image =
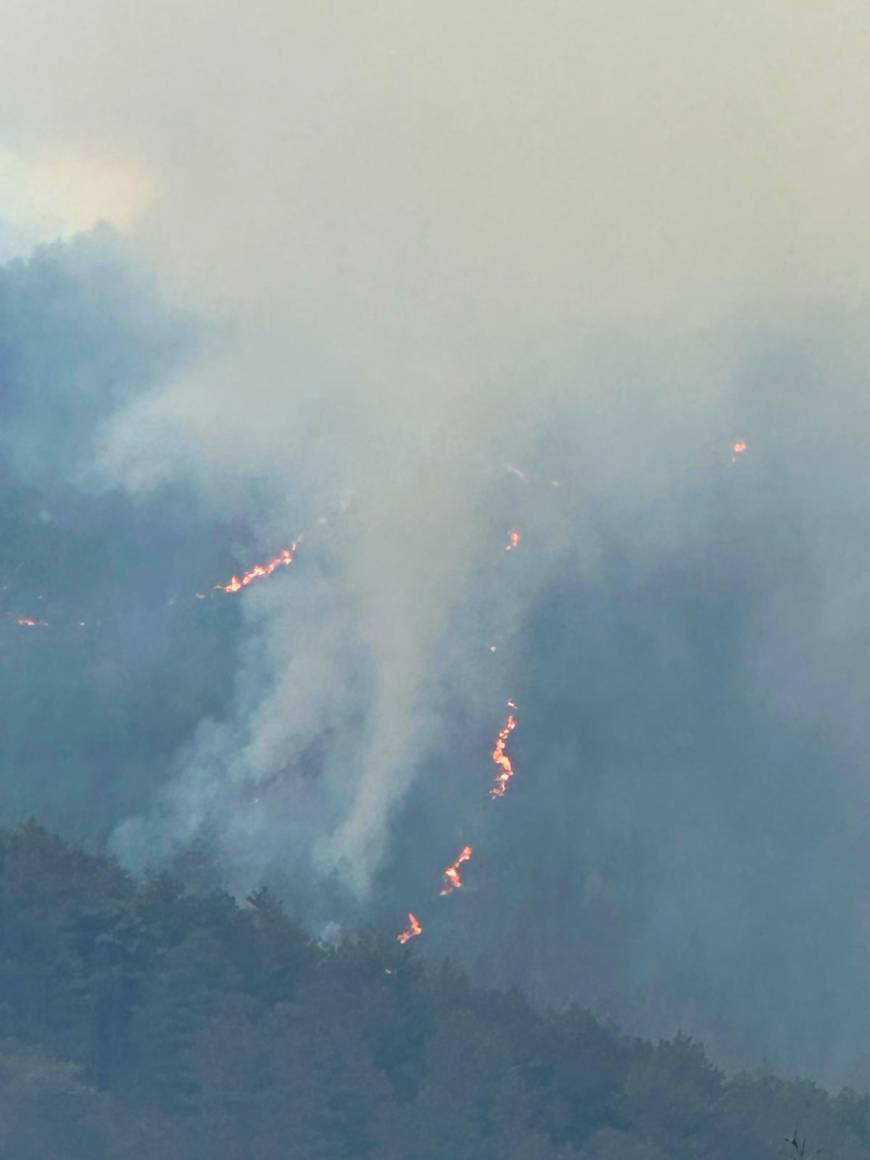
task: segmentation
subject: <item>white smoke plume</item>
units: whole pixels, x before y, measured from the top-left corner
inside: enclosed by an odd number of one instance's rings
[[[426,709],[431,681],[444,671],[443,640],[467,596],[468,584],[501,549],[507,504],[496,498],[507,462],[570,493],[552,512],[538,490],[517,501],[538,523],[524,546],[544,572],[548,555],[584,533],[586,497],[642,479],[667,491],[668,459],[716,408],[729,369],[728,342],[742,320],[797,324],[819,299],[860,311],[870,287],[870,245],[863,225],[870,175],[859,111],[868,103],[867,19],[844,0],[820,7],[769,0],[728,6],[687,2],[410,5],[393,0],[357,4],[189,2],[171,5],[94,0],[31,0],[7,10],[0,60],[7,147],[51,179],[53,150],[93,158],[93,183],[128,166],[151,192],[132,232],[140,251],[158,270],[167,293],[210,321],[207,345],[195,370],[122,418],[107,435],[104,470],[131,489],[154,488],[182,473],[194,477],[216,509],[246,514],[260,533],[257,551],[267,556],[306,528],[298,565],[243,595],[251,642],[241,671],[215,675],[236,685],[236,710],[226,722],[206,723],[179,762],[172,793],[119,831],[115,846],[131,861],[147,862],[213,825],[241,883],[255,879],[269,861],[302,858],[365,893],[380,862],[391,816],[417,773],[436,725]],[[548,373],[581,332],[607,337],[583,348],[572,373]],[[645,381],[630,364],[630,335],[659,354]],[[533,581],[527,568],[500,616],[509,626]],[[476,660],[458,674],[472,701],[485,698]],[[539,442],[560,430],[558,474]],[[303,774],[314,745],[324,745],[313,780]],[[257,813],[258,786],[282,786]]]

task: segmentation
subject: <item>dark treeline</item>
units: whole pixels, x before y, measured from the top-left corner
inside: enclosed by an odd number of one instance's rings
[[[574,1160],[696,1160],[700,1157],[740,1160],[795,1155],[783,1138],[796,1128],[809,1153],[841,1158],[870,1157],[870,1102],[850,1090],[833,1097],[810,1082],[784,1081],[764,1071],[727,1078],[706,1060],[702,1046],[683,1036],[655,1044],[626,1037],[581,1008],[539,1013],[518,993],[477,989],[451,964],[425,964],[416,948],[401,948],[390,935],[369,931],[335,945],[318,944],[293,923],[265,890],[240,905],[223,892],[193,892],[165,875],[138,883],[107,858],[93,856],[32,823],[0,833],[0,1156],[35,1158],[235,1160],[346,1160],[349,1156],[405,1160]]]

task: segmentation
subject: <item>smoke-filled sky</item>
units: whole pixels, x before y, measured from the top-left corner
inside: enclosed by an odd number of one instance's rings
[[[131,3],[114,0],[7,3],[0,52],[0,273],[3,660],[5,821],[29,813],[112,850],[133,870],[170,863],[244,893],[266,879],[317,932],[369,920],[398,928],[411,907],[426,925],[420,951],[456,954],[483,979],[524,984],[545,1002],[575,998],[615,1016],[632,1032],[701,1034],[718,1058],[870,1086],[870,1059],[860,1015],[870,996],[865,870],[869,801],[866,631],[870,414],[867,397],[870,14],[849,2],[449,3]],[[509,696],[521,706],[509,747],[518,772],[503,800],[489,801],[490,752]],[[295,563],[232,597],[212,587],[302,535]],[[440,871],[468,841],[476,845],[462,891],[439,900]],[[519,549],[503,552],[510,528],[523,532]]]

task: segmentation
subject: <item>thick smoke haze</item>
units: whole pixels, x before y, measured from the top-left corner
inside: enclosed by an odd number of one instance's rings
[[[866,143],[868,18],[851,5],[573,4],[362,4],[138,4],[13,3],[1,51],[3,153],[30,182],[70,190],[73,224],[93,213],[127,226],[124,247],[106,231],[5,268],[1,320],[9,593],[50,603],[49,628],[15,636],[14,680],[29,728],[9,729],[7,817],[31,810],[109,845],[134,870],[173,862],[195,876],[203,866],[241,893],[268,879],[309,924],[401,921],[410,905],[425,911],[427,946],[463,957],[482,977],[525,984],[546,1001],[574,997],[615,1014],[630,1030],[703,1034],[720,1058],[870,1084],[860,1011],[870,987],[863,877],[867,809],[864,616],[868,416],[865,376],[870,255],[863,225],[870,175]],[[511,748],[519,772],[504,801],[489,803],[490,751],[508,696],[521,704]],[[302,535],[296,563],[232,599],[209,588]],[[477,848],[461,894],[438,901],[439,873],[467,840]],[[9,200],[0,215],[26,238],[40,225]],[[97,618],[102,634],[82,642],[65,624]],[[522,529],[520,550],[503,552],[509,527]]]
[[[235,657],[239,621],[233,610],[201,607],[192,595],[219,570],[232,566],[232,544],[245,530],[230,520],[213,521],[192,492],[182,486],[166,487],[157,501],[137,501],[118,488],[108,488],[94,466],[103,419],[195,356],[198,336],[192,322],[165,309],[151,281],[134,268],[116,236],[100,231],[67,247],[50,247],[0,270],[0,381],[2,385],[2,568],[0,572],[0,631],[2,638],[4,817],[7,821],[32,814],[92,841],[105,841],[123,811],[146,808],[170,758],[204,714],[219,712],[230,691],[213,677],[217,667]],[[19,616],[45,622],[29,628],[18,623]]]

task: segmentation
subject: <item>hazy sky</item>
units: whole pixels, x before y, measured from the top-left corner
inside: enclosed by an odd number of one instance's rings
[[[90,164],[93,211],[127,223],[149,190],[152,202],[139,227],[151,257],[194,292],[281,306],[323,327],[352,324],[352,339],[377,320],[379,350],[399,336],[459,351],[458,335],[446,342],[439,325],[448,318],[481,343],[595,309],[621,321],[656,316],[679,328],[751,306],[778,311],[832,294],[860,303],[866,294],[868,251],[862,228],[868,170],[865,144],[869,15],[853,3],[644,3],[445,4],[361,3],[228,4],[41,3],[8,3],[3,48],[3,143],[44,189],[61,184],[75,206],[57,213],[81,223],[85,166]]]
[[[246,889],[270,872],[301,883],[311,921],[406,904],[398,879],[420,889],[479,827],[503,868],[518,858],[524,885],[481,909],[466,957],[494,976],[533,913],[539,926],[513,968],[539,993],[600,1002],[640,1028],[698,1030],[734,1060],[761,1057],[870,1081],[860,1037],[835,1026],[870,988],[863,895],[864,703],[870,671],[861,651],[870,416],[864,399],[870,251],[864,219],[870,199],[870,12],[850,2],[657,3],[152,3],[8,2],[0,51],[0,258],[109,219],[128,239],[122,258],[156,273],[167,319],[183,311],[197,341],[137,380],[138,350],[184,347],[147,292],[124,301],[129,334],[98,379],[112,395],[90,420],[86,462],[70,474],[141,515],[140,539],[177,552],[185,537],[150,522],[170,492],[194,507],[177,524],[204,542],[221,528],[232,567],[270,554],[304,529],[298,567],[244,594],[240,626],[208,629],[209,647],[229,649],[220,693],[168,732],[160,776],[119,796],[112,847],[134,866],[177,854],[205,833],[233,888]],[[8,454],[28,487],[42,476],[20,454],[43,430],[63,448],[63,420],[89,380],[90,354],[64,393],[44,393],[47,341],[8,327],[10,349],[30,351],[28,411]],[[498,824],[475,804],[506,697],[519,696],[526,730],[515,741],[541,789]],[[817,948],[778,953],[793,920],[829,939],[838,964],[826,978]],[[67,273],[64,294],[89,300],[102,258]],[[809,1029],[794,1029],[808,993],[825,1012]],[[115,507],[94,517],[96,527],[135,526]],[[523,527],[522,550],[503,555],[509,527]],[[8,301],[31,301],[13,278]]]

